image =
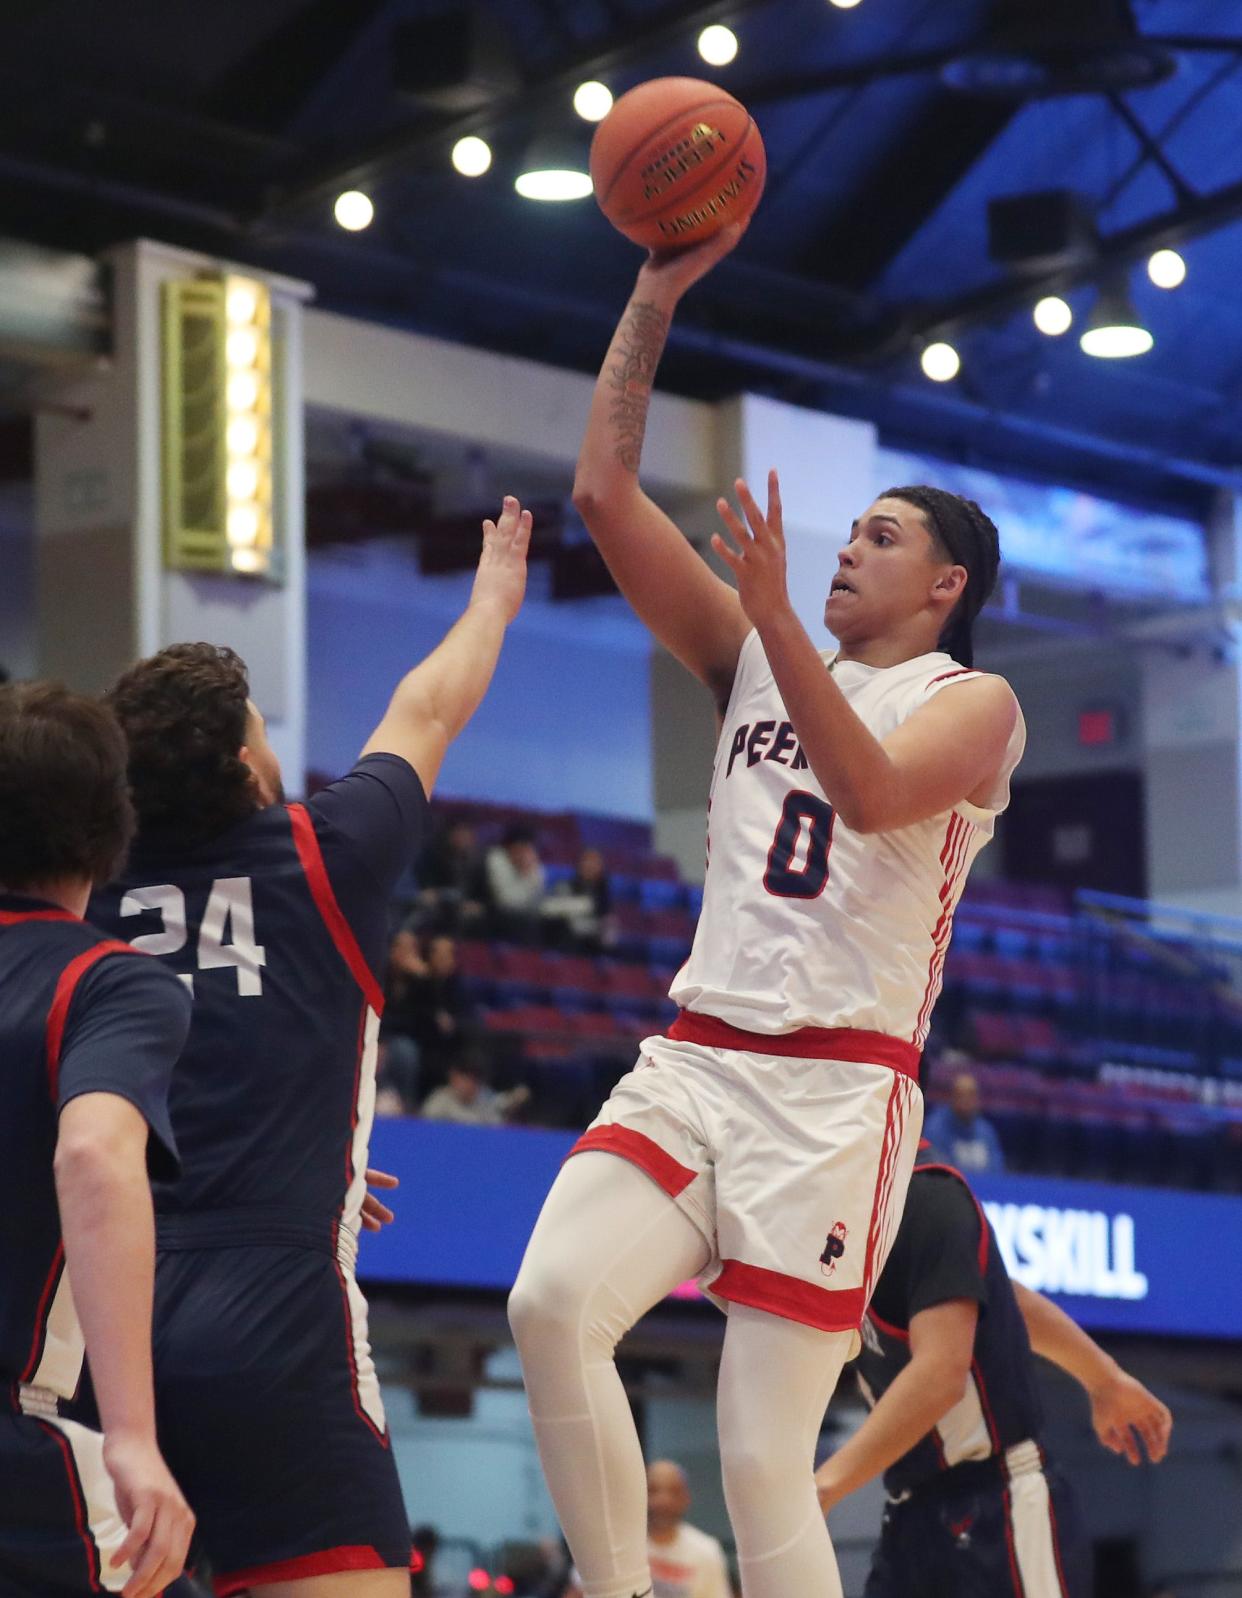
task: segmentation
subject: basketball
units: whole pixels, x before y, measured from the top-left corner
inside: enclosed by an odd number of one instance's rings
[[[744,105],[714,84],[696,79],[671,77],[647,81],[621,96],[595,132],[590,153],[590,173],[597,201],[608,220],[631,241],[646,248],[679,248],[703,242],[728,224],[749,218],[763,191],[767,160],[760,133]]]

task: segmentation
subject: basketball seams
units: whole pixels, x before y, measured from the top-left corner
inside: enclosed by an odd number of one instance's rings
[[[707,111],[716,106],[735,108],[747,116],[747,135],[754,122],[740,102],[730,96],[725,95],[690,108],[683,108],[667,118],[654,129],[646,131],[627,151],[624,157],[616,164],[612,178],[605,192],[597,196],[600,206],[604,207],[630,164],[644,147],[653,143],[668,129],[689,118],[699,118]]]
[[[692,188],[680,192],[666,204],[656,209],[648,209],[622,220],[621,226],[633,226],[638,223],[657,222],[667,215],[692,208],[704,189],[709,189],[725,180],[734,164],[741,159],[752,131],[758,133],[752,117],[748,122],[737,152],[731,152],[730,162],[715,168]]]

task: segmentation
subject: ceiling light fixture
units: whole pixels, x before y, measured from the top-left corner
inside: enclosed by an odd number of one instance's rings
[[[1033,318],[1037,329],[1048,336],[1059,336],[1068,331],[1073,321],[1073,313],[1069,304],[1061,297],[1053,295],[1042,298],[1034,305]]]
[[[739,44],[736,34],[729,28],[720,24],[713,24],[703,29],[698,38],[697,45],[702,59],[712,66],[725,66],[731,63],[738,54]]]
[[[516,191],[524,198],[544,202],[563,202],[581,199],[591,194],[592,186],[583,149],[577,140],[558,136],[535,138],[528,150],[515,184]]]
[[[334,217],[339,226],[348,231],[362,231],[370,225],[374,216],[374,206],[369,196],[362,191],[350,190],[339,194],[334,205]]]
[[[578,115],[588,122],[599,122],[609,113],[613,103],[613,94],[606,84],[593,80],[580,83],[575,92],[573,98],[573,106]]]
[[[831,5],[839,9],[851,9],[857,6],[861,0],[830,0]]]
[[[922,352],[920,359],[922,370],[929,379],[938,382],[947,382],[956,377],[960,371],[961,361],[957,350],[949,343],[941,341],[928,345]]]
[[[483,175],[490,168],[492,161],[492,150],[484,139],[473,135],[459,138],[452,147],[451,160],[454,169],[461,175],[472,178]]]
[[[1185,260],[1177,251],[1170,248],[1163,248],[1153,253],[1147,264],[1148,275],[1154,285],[1163,289],[1174,289],[1184,282],[1187,270]]]
[[[1124,278],[1103,284],[1079,343],[1084,353],[1097,358],[1110,359],[1128,358],[1148,352],[1154,345],[1153,335],[1142,323],[1130,299]]]

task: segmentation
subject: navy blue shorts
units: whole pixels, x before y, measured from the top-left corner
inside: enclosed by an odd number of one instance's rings
[[[955,1467],[930,1485],[886,1506],[880,1542],[873,1558],[864,1598],[1092,1598],[1092,1553],[1072,1493],[1057,1471],[1049,1466],[1005,1480],[997,1468]]]
[[[67,1598],[120,1589],[128,1572],[114,1572],[108,1555],[125,1539],[111,1485],[102,1463],[102,1438],[93,1430],[64,1420],[45,1420],[5,1409],[0,1412],[0,1598]]]
[[[240,1592],[253,1582],[409,1565],[409,1527],[367,1340],[365,1302],[351,1275],[326,1247],[271,1246],[168,1248],[162,1230],[156,1287],[155,1350],[157,1414],[164,1454],[198,1518],[198,1535],[222,1596]]]

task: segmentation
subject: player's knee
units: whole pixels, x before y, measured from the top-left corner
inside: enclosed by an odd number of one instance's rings
[[[722,1427],[720,1438],[721,1466],[726,1496],[731,1506],[762,1505],[778,1490],[780,1472],[771,1447],[765,1447],[752,1435],[731,1435]]]
[[[580,1315],[580,1309],[570,1283],[559,1274],[529,1270],[524,1265],[508,1298],[508,1318],[519,1352],[563,1345],[571,1338],[576,1338]]]

